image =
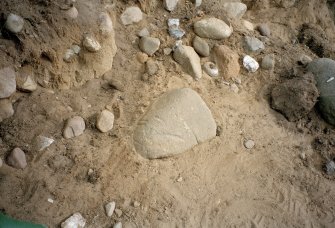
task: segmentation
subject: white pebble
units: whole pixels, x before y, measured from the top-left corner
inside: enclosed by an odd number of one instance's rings
[[[80,52],[81,48],[77,45],[72,45],[70,49],[72,49],[74,53],[78,55]]]
[[[42,151],[43,150],[50,146],[54,141],[55,140],[50,138],[43,136],[40,135],[35,138],[35,147],[38,151]]]
[[[81,214],[77,212],[67,219],[61,224],[61,228],[84,228],[86,223],[86,221]]]
[[[238,86],[234,83],[230,85],[230,88],[234,93],[238,93],[239,91],[239,90]]]
[[[101,49],[101,45],[99,43],[92,34],[85,34],[83,40],[83,45],[88,51],[92,52],[96,52],[100,50]]]
[[[117,223],[112,227],[115,228],[122,228],[122,224],[123,223],[119,222]]]
[[[72,49],[67,49],[64,55],[63,60],[68,63],[72,61],[74,58],[76,54],[75,53]]]
[[[104,133],[109,131],[112,130],[114,122],[114,114],[111,112],[107,110],[104,110],[98,115],[97,120],[96,127],[102,132]]]
[[[78,16],[78,9],[77,11],[76,7],[72,6],[74,7],[72,7],[65,12],[66,16],[72,19],[76,19]]]
[[[47,201],[50,203],[54,203],[54,200],[50,198],[49,197]]]
[[[219,71],[215,64],[212,62],[206,62],[203,66],[204,70],[209,76],[213,77],[217,77],[219,75]]]
[[[143,15],[142,12],[139,7],[129,7],[122,13],[121,18],[121,20],[123,24],[124,25],[128,25],[139,22],[140,21],[143,19]]]
[[[137,201],[133,201],[135,202],[133,204],[135,208],[139,207],[140,205],[141,204]]]
[[[15,33],[19,33],[23,28],[24,24],[24,19],[22,17],[15,14],[10,13],[7,18],[5,25],[7,29],[11,32]]]
[[[256,72],[258,70],[259,66],[258,62],[250,56],[248,55],[246,55],[243,59],[243,64],[246,69],[250,72]]]
[[[108,217],[111,217],[113,214],[115,209],[116,203],[114,202],[109,202],[109,203],[105,205],[105,210]]]
[[[255,146],[255,142],[252,140],[246,140],[244,143],[245,148],[250,149],[251,149]]]

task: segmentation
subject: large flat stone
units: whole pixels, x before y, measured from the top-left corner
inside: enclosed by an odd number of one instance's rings
[[[199,95],[191,89],[186,88],[169,91],[164,94],[155,101],[149,110],[139,122],[134,133],[134,143],[136,151],[144,157],[150,159],[167,157],[184,152],[196,145],[212,138],[216,136],[216,124],[208,107]]]

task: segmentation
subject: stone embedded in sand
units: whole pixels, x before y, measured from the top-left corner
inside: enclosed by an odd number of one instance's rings
[[[149,59],[146,63],[146,74],[147,72],[149,76],[153,76],[154,75],[158,72],[159,68],[157,62],[151,59]]]
[[[267,36],[268,38],[271,34],[271,32],[269,26],[266,24],[260,24],[257,28],[260,33],[262,36]]]
[[[275,63],[275,58],[274,54],[269,54],[265,56],[264,56],[262,60],[261,66],[263,69],[270,70],[274,69]]]
[[[225,45],[219,45],[221,46],[217,46],[213,49],[214,53],[215,61],[218,66],[220,74],[225,80],[229,80],[230,79],[238,76],[240,71],[239,57],[238,54]]]
[[[195,7],[199,7],[202,3],[202,0],[193,0],[193,2],[195,5]]]
[[[9,165],[15,168],[20,169],[24,169],[27,165],[26,156],[24,152],[19,148],[15,148],[11,153],[7,159]]]
[[[97,119],[96,126],[100,131],[104,133],[109,131],[112,130],[114,122],[114,114],[111,112],[107,110],[103,110],[98,116]]]
[[[72,6],[72,7],[65,11],[65,14],[68,18],[75,19],[78,17],[78,11],[76,7]]]
[[[335,174],[335,162],[333,160],[329,160],[325,165],[325,170],[327,174],[327,175],[331,175]]]
[[[223,10],[227,15],[229,17],[235,19],[241,19],[247,10],[247,6],[245,4],[238,2],[228,2],[223,4]]]
[[[1,99],[0,102],[0,123],[4,120],[8,118],[9,118],[14,115],[14,110],[12,104],[12,102],[10,100],[6,99]]]
[[[206,62],[205,64],[204,62],[203,68],[206,73],[210,76],[213,77],[217,77],[219,74],[219,70],[216,65],[212,62]]]
[[[242,20],[242,23],[244,27],[250,31],[253,31],[254,29],[254,25],[250,22],[246,20]]]
[[[209,109],[206,104],[194,90],[186,88],[169,91],[165,93],[157,99],[145,115],[139,122],[134,133],[134,143],[136,151],[144,157],[150,159],[166,157],[181,153],[191,148],[196,145],[204,142],[216,136],[216,124]]]
[[[193,39],[193,46],[195,50],[198,54],[202,56],[207,57],[210,55],[210,50],[209,46],[207,42],[201,38],[197,36]]]
[[[96,52],[100,50],[101,49],[101,45],[100,44],[92,34],[87,34],[89,33],[85,34],[84,34],[82,43],[85,48],[89,51],[92,52]]]
[[[113,228],[122,228],[122,223],[121,222],[117,222],[117,223],[113,225]]]
[[[13,33],[18,33],[23,29],[24,23],[24,19],[22,17],[15,14],[10,13],[7,18],[5,24],[6,29]]]
[[[261,51],[261,50],[265,49],[265,47],[263,43],[263,42],[258,39],[254,37],[252,37],[246,36],[245,39],[245,47],[248,51],[253,52]]]
[[[9,67],[5,67],[7,68],[2,68],[0,71],[0,98],[6,98],[12,95],[16,90],[16,74],[13,68]]]
[[[34,74],[31,68],[29,67],[24,67],[20,69],[16,77],[16,85],[19,90],[26,92],[32,92],[36,90],[37,88],[37,84],[34,79]]]
[[[252,140],[246,140],[244,143],[245,148],[250,149],[251,149],[255,146],[255,142]]]
[[[140,37],[143,37],[150,36],[150,33],[148,29],[147,28],[143,28],[143,29],[139,31],[137,35]]]
[[[188,46],[180,45],[174,50],[173,57],[176,62],[180,64],[184,71],[189,74],[196,80],[200,79],[202,76],[202,71],[201,67],[200,58],[192,47]]]
[[[259,64],[255,59],[248,55],[246,55],[243,59],[243,65],[248,71],[253,73],[257,71],[259,67]]]
[[[319,95],[313,76],[310,72],[302,77],[294,78],[286,81],[286,82],[279,84],[273,89],[271,94],[272,100],[272,108],[280,112],[290,121],[295,121],[300,119],[307,115],[312,109],[316,103]]]
[[[299,63],[302,65],[304,65],[304,66],[308,64],[314,60],[309,56],[305,54],[301,54],[303,55],[300,55],[298,62]]]
[[[85,129],[85,122],[83,118],[79,116],[75,116],[75,117],[68,119],[64,129],[63,132],[63,137],[67,139],[79,136],[79,135],[83,134],[83,133]]]
[[[108,13],[102,12],[99,16],[99,29],[102,35],[107,36],[114,33],[114,28],[113,23]]]
[[[154,54],[159,48],[160,44],[160,40],[157,38],[152,37],[148,37],[144,36],[146,37],[142,37],[139,42],[139,48],[144,52],[150,56]]]
[[[115,209],[116,203],[114,201],[107,203],[105,206],[105,211],[107,216],[110,217],[113,215]]]
[[[67,219],[62,223],[61,224],[61,228],[84,228],[86,223],[86,219],[79,213],[77,212]]]
[[[54,141],[54,139],[50,138],[40,135],[36,137],[34,141],[34,145],[36,150],[38,151],[42,151],[51,145]]]
[[[194,30],[197,35],[203,38],[218,39],[222,39],[227,38],[232,34],[233,30],[230,26],[229,26],[223,21],[219,19],[215,18],[206,18],[208,19],[203,19],[194,23]]]
[[[123,25],[128,25],[139,22],[140,21],[143,19],[143,15],[141,9],[138,7],[129,7],[122,13],[121,17],[121,21]]]
[[[72,49],[67,49],[65,52],[64,57],[63,55],[63,60],[68,63],[72,62],[74,59],[76,55]]]
[[[321,58],[315,60],[308,64],[307,70],[313,73],[317,83],[317,87],[320,93],[320,99],[319,97],[318,107],[324,119],[330,124],[335,125],[335,82],[334,78],[335,66],[335,61],[331,59],[325,58]]]
[[[179,0],[165,0],[163,1],[164,7],[165,9],[169,11],[173,11],[176,7],[178,3]]]

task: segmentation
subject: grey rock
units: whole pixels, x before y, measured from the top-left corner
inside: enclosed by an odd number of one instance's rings
[[[109,217],[111,217],[113,215],[115,208],[116,204],[113,200],[112,202],[107,203],[105,206],[106,215]]]
[[[330,124],[335,125],[335,80],[329,80],[334,77],[335,67],[335,61],[327,58],[321,58],[315,60],[308,64],[307,70],[313,73],[315,77],[317,83],[317,87],[320,93],[319,101],[318,103],[318,107],[324,119]]]
[[[140,8],[138,7],[129,7],[122,13],[121,17],[121,21],[123,24],[124,25],[128,25],[139,22],[140,21],[143,19],[143,14]]]
[[[78,9],[77,11],[76,7],[72,6],[72,7],[65,11],[65,13],[68,18],[75,19],[78,17]]]
[[[24,20],[21,16],[14,14],[10,13],[7,18],[5,24],[6,29],[13,33],[19,33],[23,28],[24,24]]]
[[[265,49],[265,47],[263,43],[263,42],[258,39],[254,37],[252,37],[246,36],[245,39],[245,46],[248,51],[255,52],[260,51],[264,49]]]
[[[150,33],[148,29],[146,28],[144,28],[138,32],[138,36],[141,37],[151,36],[150,35]]]
[[[120,222],[116,222],[118,223],[114,224],[113,228],[122,228],[122,223]]]
[[[0,102],[0,123],[4,120],[8,118],[9,118],[14,115],[14,110],[12,104],[12,102],[10,100],[6,99],[1,99]]]
[[[7,67],[0,70],[0,98],[6,98],[12,95],[16,90],[16,74],[13,68],[9,67]]]
[[[206,57],[210,55],[210,50],[209,46],[207,42],[201,38],[197,36],[193,39],[193,46],[196,52],[200,55]]]
[[[8,158],[7,160],[9,165],[15,168],[20,169],[24,169],[27,165],[26,156],[24,152],[19,148],[15,148],[11,153]]]
[[[67,139],[79,136],[79,135],[83,134],[83,133],[85,129],[85,122],[83,118],[79,116],[75,116],[75,117],[68,119],[68,120],[63,131],[63,137]]]
[[[173,11],[176,7],[178,3],[179,0],[164,0],[163,2],[165,9],[169,11]]]
[[[116,217],[121,217],[123,212],[121,212],[123,211],[117,208],[114,210],[116,215],[118,216]]]
[[[159,68],[157,62],[151,59],[149,59],[146,63],[146,71],[149,75],[150,76],[155,75],[158,71]]]
[[[180,39],[185,35],[185,31],[179,28],[180,22],[180,20],[175,18],[171,18],[169,19],[168,20],[169,33],[170,35],[171,36],[176,39]]]
[[[266,24],[260,24],[257,28],[260,33],[262,36],[267,36],[268,38],[271,34],[271,31],[268,25]]]
[[[38,151],[42,151],[51,145],[54,141],[54,139],[50,138],[40,135],[35,138],[35,140],[34,145],[36,150]]]
[[[16,85],[19,90],[26,92],[32,92],[36,90],[37,88],[37,84],[34,79],[34,74],[30,67],[26,67],[28,68],[21,68],[18,73],[16,79]]]
[[[103,36],[107,37],[113,34],[114,34],[114,28],[113,23],[108,13],[104,12],[101,12],[99,16],[99,28],[100,32]]]
[[[114,114],[111,112],[107,110],[103,110],[98,116],[97,119],[96,126],[100,131],[104,133],[109,131],[112,130],[114,123]]]
[[[101,49],[101,45],[100,44],[92,34],[86,33],[85,35],[84,33],[82,44],[83,42],[83,46],[89,51],[92,52],[96,52],[100,50]]]
[[[163,53],[164,51],[164,55],[170,55],[172,51],[172,49],[170,48],[164,48]]]
[[[247,6],[245,4],[238,2],[228,2],[223,4],[223,9],[226,13],[228,17],[235,19],[241,19],[247,10]]]
[[[274,54],[270,54],[265,56],[264,57],[262,60],[261,66],[263,69],[270,70],[274,69],[275,63],[275,58]]]
[[[2,167],[3,163],[2,159],[0,157],[0,169]]]
[[[202,76],[202,71],[201,67],[200,58],[192,47],[188,46],[180,45],[174,50],[173,57],[176,62],[180,64],[185,72],[189,74],[196,80],[200,79]]]
[[[325,170],[328,175],[333,175],[335,172],[335,162],[332,160],[331,160],[327,162],[325,166]]]
[[[81,50],[80,46],[76,45],[72,45],[70,48],[72,51],[73,49],[73,51],[77,56],[79,54]]]
[[[203,38],[218,39],[222,39],[227,38],[231,35],[233,31],[232,27],[228,26],[225,22],[219,19],[215,18],[206,18],[208,19],[203,19],[194,23],[194,30],[197,35]]]
[[[139,122],[134,133],[134,143],[136,151],[144,157],[150,159],[166,157],[181,153],[191,148],[196,145],[204,142],[216,136],[216,124],[209,109],[205,103],[197,93],[191,89],[186,88],[169,91],[165,93],[154,102],[148,111]]]
[[[142,37],[140,40],[139,44],[139,48],[144,52],[150,56],[151,56],[159,49],[160,45],[160,40],[158,38],[148,37]]]
[[[193,2],[195,5],[195,7],[199,7],[202,3],[202,0],[193,0]]]
[[[305,66],[314,60],[309,56],[304,54],[302,54],[299,58],[298,62],[303,65]]]
[[[255,142],[254,141],[249,139],[250,140],[246,140],[244,143],[245,148],[250,149],[251,149],[255,146]]]
[[[84,228],[86,223],[86,219],[79,213],[75,213],[67,219],[62,223],[61,224],[61,228]]]

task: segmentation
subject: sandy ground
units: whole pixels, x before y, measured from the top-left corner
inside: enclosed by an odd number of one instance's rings
[[[190,44],[193,37],[192,23],[199,18],[189,1],[181,1],[177,10],[170,14],[162,8],[160,1],[141,1],[146,12],[145,19],[138,24],[124,27],[119,20],[120,15],[127,6],[139,4],[133,1],[101,1],[94,4],[87,0],[75,3],[80,13],[95,14],[106,7],[114,21],[117,51],[112,69],[101,77],[88,77],[79,82],[72,83],[70,76],[68,81],[52,81],[50,85],[41,86],[31,94],[17,92],[13,97],[15,115],[0,124],[0,157],[5,158],[14,147],[20,147],[27,153],[28,167],[23,170],[17,170],[5,165],[0,170],[0,209],[16,218],[42,223],[55,228],[65,219],[75,212],[80,212],[87,220],[87,227],[110,227],[120,220],[125,227],[315,227],[335,227],[335,186],[333,178],[323,173],[324,149],[331,155],[335,155],[333,146],[315,148],[313,140],[317,137],[329,139],[334,136],[333,127],[326,125],[315,109],[306,117],[296,122],[289,122],[279,113],[271,109],[269,95],[274,85],[294,76],[300,54],[307,54],[313,58],[332,57],[335,30],[332,14],[328,9],[326,1],[314,0],[296,1],[274,0],[243,1],[250,8],[244,17],[255,24],[268,22],[273,35],[266,42],[266,50],[254,56],[259,62],[265,54],[274,53],[276,57],[276,68],[272,71],[261,70],[253,74],[241,71],[240,93],[235,94],[219,79],[213,79],[206,75],[199,81],[195,81],[181,70],[180,66],[169,56],[163,54],[163,48],[170,47],[175,42],[167,33],[166,19],[171,17],[184,18],[182,26],[187,33],[184,43]],[[132,140],[132,134],[137,122],[156,98],[166,90],[188,87],[198,92],[211,110],[217,125],[221,127],[221,135],[178,156],[156,160],[146,160],[135,152]],[[1,66],[26,64],[32,66],[39,73],[46,69],[54,71],[56,75],[66,75],[72,68],[63,68],[60,60],[56,60],[56,64],[40,55],[51,48],[60,59],[69,39],[78,43],[85,25],[91,23],[83,14],[75,23],[62,19],[61,1],[45,1],[24,1],[29,7],[1,2],[0,13],[18,12],[26,18],[36,18],[49,15],[54,24],[41,25],[53,30],[62,30],[65,35],[61,40],[46,36],[44,43],[33,42],[33,38],[19,37],[25,45],[21,52],[15,45],[15,40],[1,38]],[[139,51],[137,34],[143,27],[148,27],[153,36],[161,38],[161,49],[152,58],[158,62],[159,73],[146,81],[140,80],[146,68],[136,60],[136,55]],[[257,31],[249,32],[237,22],[232,22],[235,31],[230,38],[222,41],[208,41],[210,45],[227,44],[242,57],[244,53],[242,39],[247,34],[260,37]],[[87,126],[84,134],[68,141],[61,136],[65,119],[78,114],[84,118]],[[115,113],[115,126],[111,132],[102,134],[95,127],[96,114],[107,107]],[[39,134],[54,138],[56,142],[41,153],[31,149],[31,141]],[[298,39],[304,22],[310,26],[315,44],[321,44],[322,53]],[[205,1],[200,9],[208,16],[223,17],[217,7],[221,1]],[[113,200],[123,213],[119,218],[115,213],[110,219],[105,215],[104,204]],[[119,81],[124,85],[124,91],[115,90],[107,84],[110,77]],[[242,145],[247,138],[255,141],[255,147],[249,151]],[[134,201],[140,202],[140,207],[134,207]],[[36,46],[35,58],[30,55]],[[307,159],[300,159],[303,152]],[[51,197],[55,203],[47,202]],[[88,176],[89,168],[94,171]]]

